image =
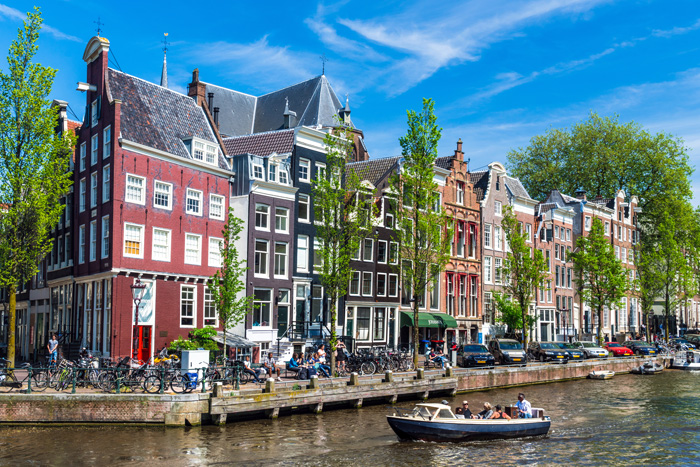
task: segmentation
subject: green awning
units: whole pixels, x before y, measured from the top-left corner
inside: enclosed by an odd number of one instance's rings
[[[427,328],[436,328],[457,327],[456,319],[444,313],[438,313],[418,312],[418,327]],[[414,312],[401,312],[400,326],[405,326],[412,327],[414,323]]]

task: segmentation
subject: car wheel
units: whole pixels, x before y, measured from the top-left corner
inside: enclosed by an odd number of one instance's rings
[[[542,355],[539,356],[540,362],[544,363],[545,362],[545,358],[544,355],[540,354]]]

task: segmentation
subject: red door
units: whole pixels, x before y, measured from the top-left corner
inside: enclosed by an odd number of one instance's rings
[[[151,353],[151,326],[138,326],[134,328],[134,335],[133,358],[146,362],[150,359]]]

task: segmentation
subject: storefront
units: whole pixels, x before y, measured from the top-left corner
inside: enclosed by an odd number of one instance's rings
[[[437,313],[419,312],[418,315],[417,325],[419,329],[419,339],[422,341],[444,341],[447,329],[457,329],[457,323],[454,317],[444,313]],[[400,347],[410,347],[412,344],[412,329],[414,326],[414,312],[402,311],[400,319],[401,332],[400,343]],[[421,346],[420,352],[424,352],[424,346]]]

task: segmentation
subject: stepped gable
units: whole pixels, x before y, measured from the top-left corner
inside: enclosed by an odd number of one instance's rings
[[[108,72],[108,83],[111,100],[121,99],[120,132],[123,139],[188,159],[193,159],[182,140],[191,137],[196,137],[220,147],[217,140],[202,109],[190,97],[110,68]],[[223,169],[229,169],[228,164],[221,154],[218,166]]]
[[[233,156],[243,154],[253,154],[258,156],[265,157],[273,153],[282,154],[292,153],[294,144],[294,129],[287,129],[285,130],[275,131],[224,139],[224,145],[228,155]]]
[[[528,193],[524,187],[519,179],[507,176],[503,176],[506,186],[513,196],[517,197],[531,199]]]
[[[290,127],[319,125],[324,127],[337,126],[337,117],[343,106],[324,74],[311,79],[258,97],[206,83],[206,93],[214,93],[213,106],[219,108],[219,129],[222,134],[231,137],[284,129],[284,118],[285,106],[288,101],[289,110],[297,114],[292,120]]]
[[[398,163],[398,161],[402,158],[399,156],[394,157],[382,158],[350,163],[346,165],[346,171],[353,171],[359,176],[360,180],[367,180],[375,186],[382,180],[388,177],[389,173],[395,170]]]
[[[447,156],[445,157],[440,157],[436,158],[435,163],[436,166],[443,169],[450,170],[452,166],[452,162],[453,158],[452,156]]]
[[[488,187],[489,175],[488,169],[483,171],[473,172],[469,172],[469,179],[472,184],[474,188],[474,192],[477,196],[477,199],[479,202],[483,200],[486,191]]]

